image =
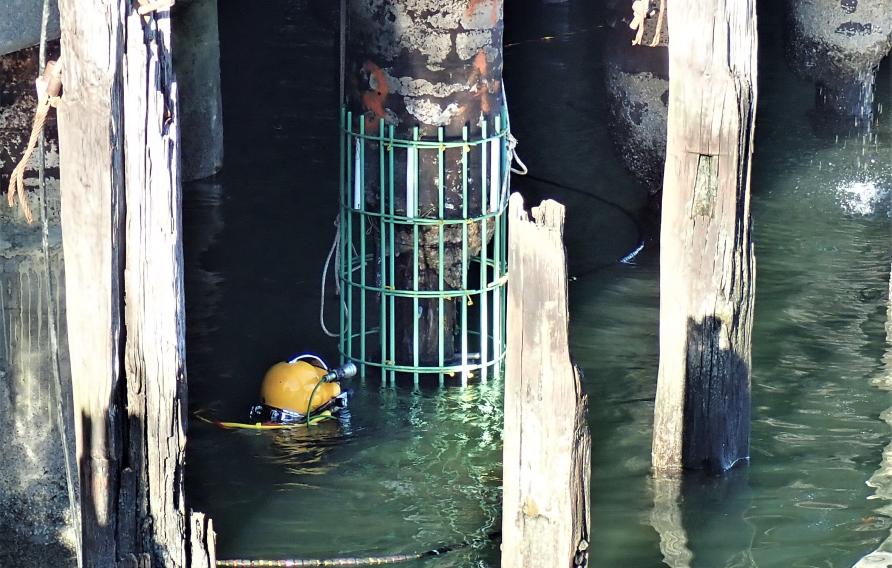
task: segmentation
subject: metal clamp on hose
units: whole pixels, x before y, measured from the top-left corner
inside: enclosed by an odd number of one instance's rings
[[[349,361],[340,367],[329,370],[321,379],[322,382],[339,382],[343,380],[355,377],[357,373],[357,367],[353,362]]]

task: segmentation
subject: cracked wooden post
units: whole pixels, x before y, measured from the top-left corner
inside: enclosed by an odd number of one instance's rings
[[[513,194],[509,206],[509,236],[508,337],[505,388],[503,483],[502,566],[506,568],[586,566],[590,524],[589,500],[591,443],[587,420],[587,397],[582,393],[581,375],[570,360],[568,344],[567,274],[563,241],[564,207],[550,199],[533,209],[530,220],[520,194]]]
[[[749,457],[751,345],[755,266],[751,237],[750,198],[750,176],[756,101],[757,26],[754,0],[700,0],[672,3],[669,12],[670,100],[661,235],[660,359],[652,451],[653,466],[658,472],[686,468],[724,470]]]
[[[121,120],[123,116],[119,62],[123,52],[119,3],[107,0],[88,6],[80,0],[59,0],[62,30],[61,52],[68,61],[63,65],[64,96],[58,108],[62,213],[68,328],[73,331],[69,336],[76,446],[81,492],[84,566],[114,566],[117,560],[115,547],[118,483],[121,453],[123,418],[114,406],[121,378],[122,288],[123,256],[123,184]]]
[[[177,95],[170,54],[170,13],[167,9],[140,16],[132,5],[111,0],[60,0],[64,92],[58,118],[68,328],[75,425],[81,496],[84,566],[99,568],[149,566],[180,567],[210,565],[190,560],[214,557],[205,550],[214,545],[211,526],[201,532],[201,549],[189,550],[191,529],[205,526],[203,518],[187,520],[183,487],[185,431],[185,367]]]

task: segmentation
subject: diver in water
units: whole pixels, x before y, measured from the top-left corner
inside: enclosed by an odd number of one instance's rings
[[[335,418],[346,410],[348,401],[352,393],[352,389],[342,390],[339,381],[356,375],[356,366],[349,362],[339,368],[329,369],[322,359],[309,353],[294,357],[288,361],[275,364],[266,373],[261,385],[260,402],[251,408],[249,420],[252,423],[284,425],[311,424],[325,419]]]
[[[266,372],[261,387],[260,402],[250,407],[248,423],[224,421],[206,417],[199,411],[195,412],[196,419],[227,429],[276,430],[297,427],[308,427],[325,420],[337,420],[344,424],[349,420],[348,402],[353,393],[352,389],[343,390],[338,382],[354,377],[357,372],[356,364],[349,362],[337,368],[329,369],[323,360],[315,355],[304,354],[274,365]]]

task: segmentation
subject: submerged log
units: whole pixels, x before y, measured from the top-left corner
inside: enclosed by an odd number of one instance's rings
[[[420,137],[435,140],[442,126],[446,138],[461,139],[463,127],[468,126],[472,138],[480,135],[480,119],[492,120],[502,107],[502,0],[476,0],[445,2],[433,0],[348,0],[345,82],[347,107],[364,120],[369,131],[377,133],[380,120],[395,127],[396,137],[412,139],[413,128],[418,127]],[[397,361],[412,364],[413,330],[418,322],[421,364],[436,363],[439,353],[439,301],[422,299],[416,314],[411,301],[397,301]],[[437,227],[420,230],[418,250],[419,290],[437,289],[441,261],[447,288],[461,288],[461,228],[453,225],[444,231],[446,250],[440,259]],[[420,155],[417,210],[421,216],[431,216],[439,207],[438,166],[434,152]],[[445,215],[454,219],[462,214],[462,150],[455,149],[444,152]],[[414,269],[411,230],[396,238],[401,245],[397,258],[397,289],[412,289]],[[480,195],[488,180],[483,179],[478,156],[470,154],[468,167],[469,211],[481,211]],[[455,323],[455,302],[444,304],[444,356],[447,361],[453,359],[456,350],[451,340]],[[370,209],[378,208],[378,171],[367,170],[366,200]],[[476,223],[469,228],[470,249],[475,255],[490,237]],[[397,180],[395,207],[399,214],[407,214],[405,180]],[[395,171],[406,171],[406,152],[397,155]]]
[[[580,373],[570,360],[568,342],[567,276],[563,239],[564,207],[553,201],[546,201],[532,211],[532,220],[527,215],[520,194],[513,194],[509,207],[509,250],[510,284],[508,288],[508,342],[505,383],[502,556],[501,565],[505,568],[586,566],[590,524],[589,498],[591,441],[587,421],[587,398],[583,392]]]
[[[669,12],[670,100],[661,236],[660,359],[652,451],[653,465],[657,471],[693,468],[724,470],[749,456],[750,362],[755,266],[751,237],[750,198],[750,171],[756,103],[757,41],[755,1],[700,0],[673,3]]]

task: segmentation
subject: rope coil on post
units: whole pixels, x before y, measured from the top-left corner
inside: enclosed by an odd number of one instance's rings
[[[635,37],[632,42],[632,46],[642,45],[644,35],[646,27],[645,21],[657,14],[658,18],[655,29],[654,36],[648,47],[656,47],[660,44],[662,37],[662,29],[665,18],[666,6],[666,0],[660,0],[659,8],[655,9],[652,5],[651,0],[635,0],[632,4],[633,17],[629,24],[629,28],[637,32]]]
[[[33,216],[28,202],[24,184],[24,175],[35,148],[42,139],[45,124],[50,110],[56,106],[61,92],[61,60],[47,63],[43,74],[36,81],[38,100],[29,140],[22,157],[11,174],[7,197],[9,206],[13,207],[17,196],[24,216],[29,224],[33,221]]]

